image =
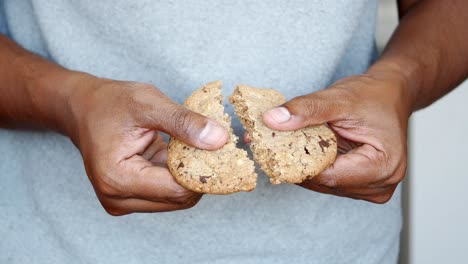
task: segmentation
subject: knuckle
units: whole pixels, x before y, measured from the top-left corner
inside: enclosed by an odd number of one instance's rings
[[[127,214],[129,213],[121,209],[110,207],[106,207],[104,206],[105,211],[110,215],[113,216],[122,216]]]
[[[384,151],[380,150],[376,150],[375,160],[375,164],[376,166],[381,165],[383,164],[382,169],[384,169],[385,171],[389,171],[393,170],[391,168],[392,166],[390,161],[392,160],[391,156]]]
[[[185,109],[177,109],[177,110],[173,112],[170,116],[174,126],[174,133],[180,137],[184,137],[188,136],[191,124],[193,120],[193,118],[190,111]]]
[[[302,96],[297,98],[297,101],[302,108],[304,113],[309,116],[314,116],[318,113],[320,112],[320,104],[317,103],[317,101],[312,99],[307,96]]]
[[[322,180],[322,185],[324,185],[330,188],[335,188],[339,187],[339,184],[337,180],[335,179],[337,178],[331,177],[327,177]]]
[[[113,188],[106,184],[101,184],[103,183],[99,184],[98,184],[97,188],[101,194],[102,194],[107,197],[113,197],[118,196],[118,192]]]
[[[126,197],[121,191],[114,187],[106,183],[101,180],[96,183],[95,186],[98,192],[104,196],[110,198],[126,198]]]
[[[401,172],[398,172],[391,176],[388,182],[388,184],[393,185],[399,184],[402,180],[403,182],[404,176],[405,178],[405,173],[400,171]]]
[[[403,180],[406,175],[407,170],[408,166],[407,158],[405,156],[400,163],[400,165],[398,169],[397,174],[399,178],[399,182]]]
[[[202,196],[201,194],[193,192],[187,190],[187,191],[178,192],[174,194],[172,201],[175,203],[177,203],[180,209],[186,209],[191,208],[196,205],[201,198]]]
[[[188,209],[193,207],[198,203],[199,199],[199,197],[198,196],[194,196],[194,197],[183,204],[182,207],[184,209]]]
[[[334,177],[327,177],[323,175],[317,175],[319,176],[312,177],[309,181],[323,187],[331,188],[335,188],[338,187],[338,183],[339,184],[336,178]]]
[[[186,203],[188,204],[184,204],[180,206],[180,210],[182,210],[189,209],[195,206],[197,204],[195,203]]]
[[[199,194],[186,190],[188,191],[180,191],[175,193],[172,198],[172,201],[182,205],[189,203]]]
[[[95,190],[99,194],[108,198],[127,198],[131,195],[127,192],[128,180],[132,177],[124,177],[124,173],[121,172],[125,170],[120,163],[116,166],[110,165],[115,163],[106,159],[97,159],[92,166],[88,166],[87,171],[88,171],[88,175]]]
[[[103,208],[106,212],[107,213],[112,216],[120,216],[130,213],[122,209],[115,205],[115,204],[111,199],[107,199],[104,197],[98,195],[100,201]]]
[[[388,180],[385,182],[390,185],[395,185],[401,182],[405,178],[407,169],[407,159],[404,157],[394,168],[390,174],[389,172]]]
[[[388,192],[390,193],[387,193],[375,196],[367,200],[373,203],[380,204],[384,204],[391,200],[392,196],[393,196],[393,192]]]
[[[377,176],[378,183],[379,182],[387,182],[392,179],[392,175],[394,174],[394,168],[390,161],[392,160],[391,156],[389,156],[386,152],[379,150],[377,150],[370,160],[373,166],[374,170],[374,172]]]

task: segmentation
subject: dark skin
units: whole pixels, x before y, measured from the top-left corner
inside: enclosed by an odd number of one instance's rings
[[[170,134],[191,145],[204,149],[217,149],[226,142],[227,132],[213,121],[180,107],[151,85],[141,83],[107,80],[84,73],[68,70],[32,54],[5,37],[0,38],[0,126],[12,128],[37,127],[56,130],[68,136],[80,150],[90,180],[103,207],[112,215],[121,215],[136,212],[157,212],[184,209],[195,205],[201,196],[185,189],[176,183],[165,166],[166,144],[159,135],[159,131]],[[438,1],[429,0],[419,1],[401,0],[399,4],[400,24],[380,59],[364,74],[343,79],[325,90],[295,98],[283,105],[286,115],[280,116],[276,108],[264,113],[264,122],[275,130],[292,130],[315,124],[327,122],[338,135],[341,154],[333,165],[323,173],[301,184],[305,188],[324,193],[381,203],[388,202],[398,184],[404,178],[407,161],[407,134],[408,120],[412,112],[429,105],[461,83],[468,76],[468,50],[464,46],[468,41],[468,2],[464,0]]]
[[[188,190],[177,184],[165,165],[167,156],[167,145],[158,132],[165,132],[191,145],[208,150],[216,149],[224,145],[228,137],[227,131],[208,118],[192,112],[176,104],[154,87],[143,83],[117,81],[98,78],[88,74],[68,70],[29,53],[8,39],[0,36],[0,74],[2,82],[0,104],[0,126],[9,128],[28,127],[39,127],[53,129],[68,136],[81,152],[88,176],[103,207],[110,215],[120,215],[136,212],[160,212],[184,209],[194,206],[202,195]]]
[[[468,2],[463,0],[441,1],[429,1],[399,1],[400,23],[379,60],[364,74],[346,78],[337,82],[326,90],[295,98],[283,105],[291,114],[288,120],[281,123],[274,119],[279,110],[271,110],[263,114],[264,122],[272,128],[280,130],[293,130],[310,125],[327,122],[339,137],[339,148],[341,153],[331,167],[319,175],[302,183],[301,186],[319,192],[369,201],[376,203],[385,203],[391,198],[397,186],[404,179],[407,163],[407,135],[408,121],[412,112],[427,106],[453,89],[468,76],[468,51],[464,46],[468,39],[468,15]]]

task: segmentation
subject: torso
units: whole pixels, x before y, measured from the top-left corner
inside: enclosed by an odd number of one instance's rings
[[[196,207],[185,211],[154,214],[138,214],[117,218],[108,216],[100,206],[86,177],[80,155],[68,139],[49,132],[24,132],[0,130],[0,209],[4,212],[0,217],[0,233],[6,244],[1,246],[0,260],[7,258],[9,262],[62,263],[189,263],[394,263],[397,257],[401,215],[399,190],[387,205],[378,205],[320,194],[292,185],[271,186],[263,175],[255,192],[221,196],[205,195]],[[181,102],[195,89],[208,81],[223,80],[226,96],[240,83],[278,89],[289,98],[325,88],[339,78],[364,72],[375,57],[374,35],[376,1],[189,1],[182,3],[174,1],[113,1],[5,0],[4,5],[10,36],[25,47],[67,67],[109,78],[132,80],[154,84],[174,100]],[[234,121],[238,135],[242,132],[239,123]]]

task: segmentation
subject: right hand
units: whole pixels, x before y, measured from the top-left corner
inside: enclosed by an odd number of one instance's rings
[[[226,143],[228,136],[227,130],[208,118],[184,108],[172,101],[156,88],[148,84],[100,79],[88,75],[79,82],[79,86],[69,99],[70,115],[63,124],[67,133],[80,151],[83,158],[87,174],[103,207],[110,215],[121,215],[137,212],[157,212],[177,210],[192,207],[200,200],[201,194],[195,193],[184,188],[177,183],[166,167],[167,146],[158,131],[167,133],[190,145],[203,149],[212,150],[222,147]]]

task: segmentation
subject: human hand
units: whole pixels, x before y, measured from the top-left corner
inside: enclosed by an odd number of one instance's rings
[[[71,117],[64,126],[70,137],[82,154],[87,174],[103,207],[110,215],[122,215],[135,212],[157,212],[177,210],[191,207],[199,201],[202,195],[188,190],[178,184],[168,170],[165,164],[167,157],[167,145],[158,131],[167,133],[193,146],[204,149],[216,149],[224,145],[228,137],[226,129],[218,125],[212,120],[183,108],[172,101],[156,88],[147,84],[99,79],[87,76],[80,82],[80,86],[69,100]]]
[[[385,74],[376,73],[350,77],[341,80],[325,90],[295,98],[278,108],[271,109],[263,114],[263,119],[266,125],[273,129],[286,131],[299,129],[308,126],[327,122],[337,135],[339,153],[335,162],[326,170],[319,175],[305,181],[299,185],[312,190],[329,194],[365,200],[376,203],[385,203],[391,198],[395,189],[405,176],[407,161],[407,132],[408,120],[411,113],[405,94],[405,83],[391,73]]]

